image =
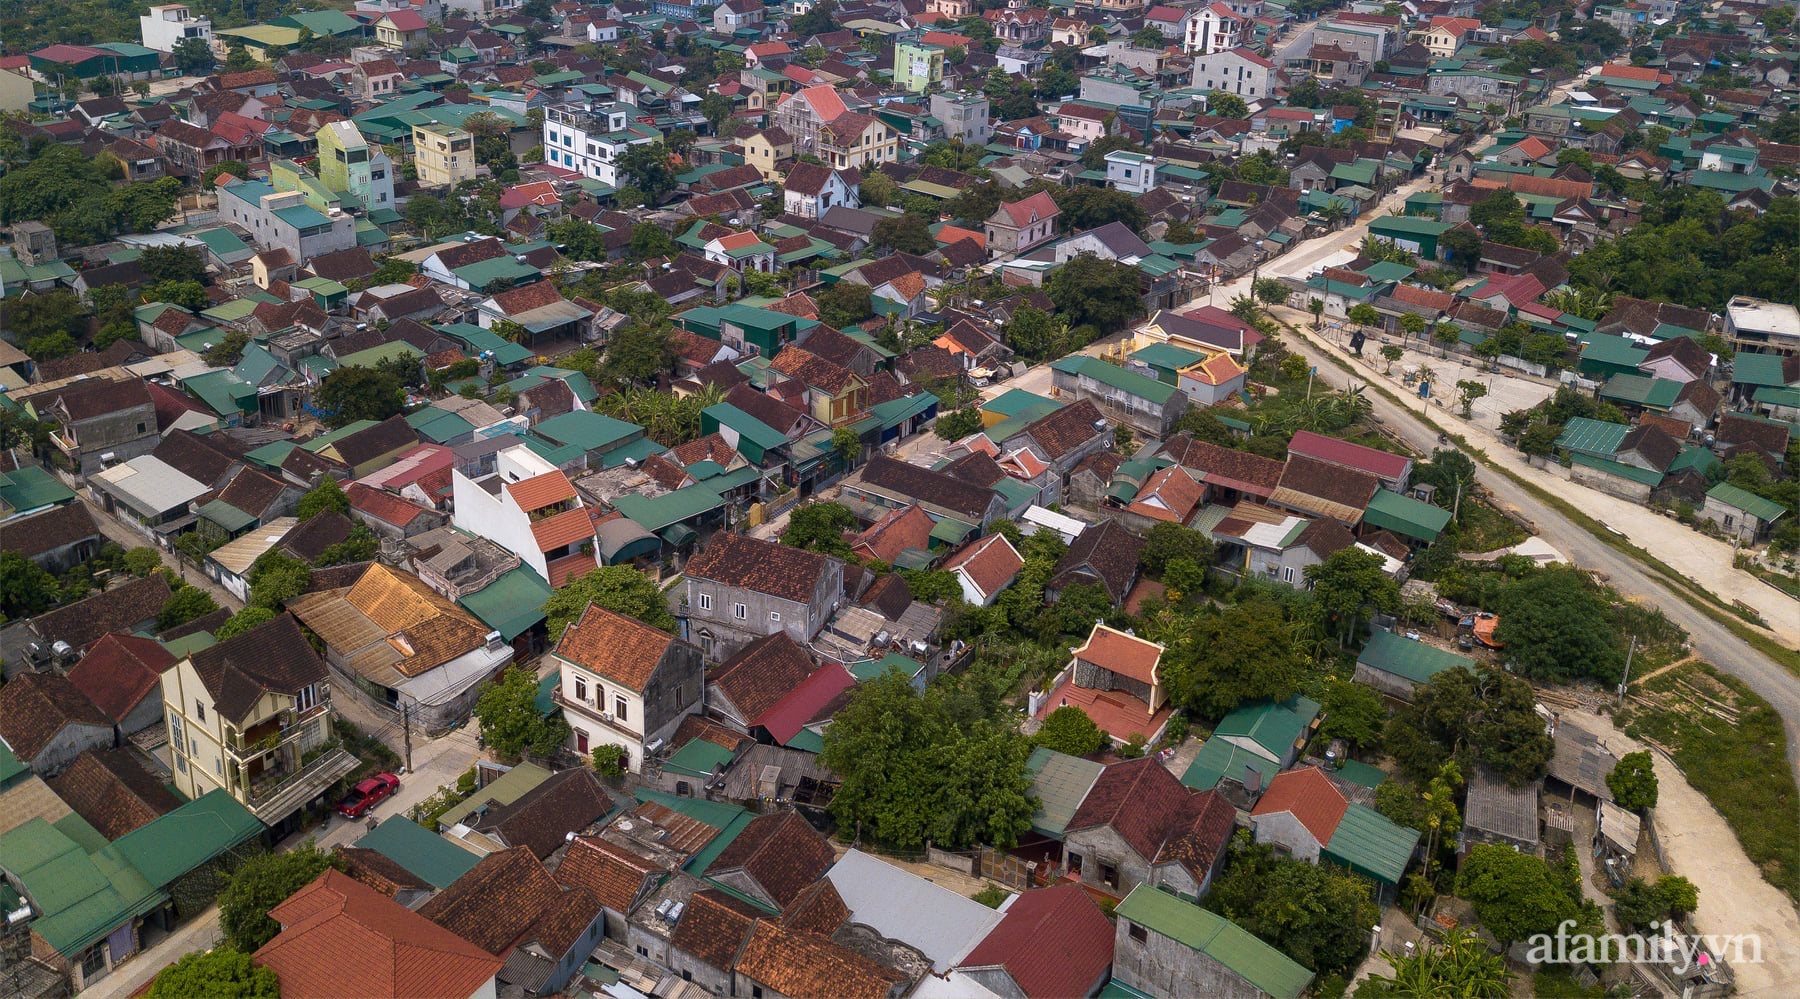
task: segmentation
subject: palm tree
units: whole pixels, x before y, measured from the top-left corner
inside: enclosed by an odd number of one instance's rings
[[[1385,986],[1387,994],[1418,997],[1453,997],[1457,999],[1502,999],[1509,994],[1510,975],[1501,957],[1492,953],[1470,930],[1458,928],[1449,932],[1441,946],[1420,948],[1416,953],[1402,956],[1384,950],[1383,956],[1394,968],[1393,976],[1371,976],[1370,981]]]
[[[1313,315],[1315,332],[1319,329],[1321,325],[1325,304],[1323,300],[1317,297],[1313,297],[1308,300],[1307,307],[1309,312]]]

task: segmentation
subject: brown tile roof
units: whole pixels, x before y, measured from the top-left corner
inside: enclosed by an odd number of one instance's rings
[[[558,901],[563,889],[528,848],[514,847],[487,855],[465,874],[418,909],[418,914],[492,955],[503,958],[522,942],[540,915]]]
[[[1446,311],[1454,304],[1455,296],[1450,293],[1401,284],[1393,289],[1389,297],[1399,302],[1421,308],[1439,311]]]
[[[754,640],[714,670],[707,681],[729,698],[747,723],[753,722],[791,693],[820,667],[810,653],[783,631]]]
[[[1047,586],[1052,589],[1060,590],[1068,586],[1096,581],[1103,585],[1115,603],[1123,601],[1137,573],[1139,558],[1144,542],[1114,521],[1108,520],[1085,528],[1065,552]]]
[[[1147,685],[1157,682],[1157,669],[1163,649],[1156,643],[1095,623],[1086,642],[1071,653],[1075,658]]]
[[[214,701],[215,709],[226,719],[234,722],[244,719],[267,692],[292,694],[326,679],[325,664],[314,651],[292,614],[283,613],[271,620],[194,654],[189,659]]]
[[[1769,455],[1778,457],[1784,454],[1787,448],[1790,435],[1787,425],[1774,421],[1764,420],[1737,413],[1727,413],[1721,418],[1715,437],[1716,442],[1722,447],[1750,447]]]
[[[175,664],[175,658],[159,643],[151,639],[126,634],[114,633],[101,637],[68,673],[68,679],[85,693],[100,710],[116,722],[121,722],[155,688],[159,687],[162,673]]]
[[[655,861],[637,854],[623,846],[597,837],[579,837],[571,843],[556,873],[556,879],[564,886],[581,888],[589,892],[606,908],[621,914],[629,914],[640,897],[645,894],[652,879],[662,873],[662,867]]]
[[[57,795],[108,840],[112,841],[179,807],[181,801],[127,749],[110,749],[103,751],[88,750],[78,755],[69,768],[49,783]]]
[[[1223,487],[1252,492],[1266,497],[1278,484],[1284,463],[1273,459],[1194,439],[1188,434],[1179,434],[1165,443],[1160,452],[1196,474],[1202,482],[1219,484]]]
[[[408,424],[403,416],[397,415],[337,441],[330,446],[344,461],[353,467],[418,443],[419,439],[416,431]]]
[[[898,573],[888,573],[879,577],[868,587],[859,600],[859,605],[874,610],[890,621],[897,621],[913,603],[914,599],[903,577]]]
[[[355,969],[356,989],[369,994],[420,999],[427,997],[473,995],[494,977],[503,962],[453,932],[446,930],[341,872],[330,870],[269,912],[284,930],[255,953],[255,962],[276,972],[284,999],[335,999],[345,994],[345,969]]]
[[[1355,521],[1381,483],[1374,475],[1300,454],[1290,454],[1275,494],[1277,501],[1313,512]],[[1354,511],[1355,516],[1346,515],[1346,511]]]
[[[709,888],[690,895],[687,909],[671,934],[670,944],[708,966],[729,973],[732,969],[752,927],[763,914],[761,910],[718,889]]]
[[[52,673],[22,672],[0,689],[0,736],[21,761],[31,761],[44,751],[66,726],[78,724],[100,727],[110,734],[112,722],[81,690],[65,677]]]
[[[770,364],[771,368],[785,375],[797,379],[811,388],[821,389],[833,395],[838,395],[852,386],[859,378],[853,371],[841,365],[824,359],[805,349],[790,344],[782,349]]]
[[[706,870],[706,876],[717,879],[739,869],[762,889],[777,906],[785,909],[810,885],[817,881],[835,861],[835,854],[826,839],[795,812],[761,815],[751,821]]]
[[[832,560],[822,555],[728,531],[713,534],[703,550],[692,558],[686,568],[686,576],[738,587],[802,603],[810,601]]]
[[[1083,399],[1031,423],[1025,430],[1046,452],[1049,459],[1054,461],[1087,443],[1103,431],[1095,430],[1095,423],[1104,416],[1090,400]]]
[[[547,857],[563,844],[567,835],[603,818],[613,805],[595,774],[587,769],[576,767],[556,773],[511,803],[493,807],[480,819],[477,829],[504,840],[509,846],[527,848],[540,859]]]
[[[832,935],[850,917],[851,911],[829,878],[821,877],[811,886],[803,890],[790,905],[785,907],[782,919],[783,924],[792,929],[824,935]]]
[[[644,691],[656,669],[673,643],[677,641],[672,635],[632,618],[591,604],[576,622],[566,629],[556,648],[556,655],[636,692]]]
[[[50,405],[58,405],[66,411],[70,420],[80,421],[103,415],[116,413],[138,406],[154,406],[154,401],[142,380],[134,377],[116,381],[97,379],[78,381],[33,398],[33,404],[40,412]]]
[[[430,589],[415,576],[380,564],[371,564],[344,595],[344,599],[389,635],[388,642],[404,657],[392,665],[404,676],[414,677],[485,645],[487,628],[467,612]]]
[[[345,540],[353,529],[354,525],[348,517],[333,510],[325,510],[298,524],[281,539],[278,548],[293,556],[309,563],[313,562],[329,547]]]
[[[331,852],[345,863],[345,872],[359,882],[390,898],[402,890],[430,890],[432,886],[388,857],[372,849],[338,846]]]
[[[1172,833],[1185,830],[1190,792],[1164,767],[1151,756],[1107,765],[1090,789],[1068,824],[1067,833],[1108,825],[1146,861],[1154,861],[1160,853],[1163,843]]]
[[[907,549],[929,550],[930,533],[936,524],[916,503],[904,507],[889,511],[863,531],[847,539],[852,548],[858,555],[884,562],[892,563]]]
[[[64,641],[77,650],[84,648],[109,632],[131,632],[144,622],[154,620],[172,593],[163,575],[156,573],[141,579],[136,579],[38,616],[32,620],[32,629],[45,642]]]
[[[974,484],[947,473],[921,467],[877,453],[858,474],[862,483],[904,498],[938,507],[965,518],[970,524],[980,524],[985,518],[995,494],[991,488]]]
[[[768,920],[757,921],[736,960],[736,972],[785,996],[832,996],[838,999],[885,999],[900,974],[822,936],[791,930]]]
[[[29,558],[48,553],[58,548],[97,536],[100,532],[85,504],[81,503],[69,503],[8,523],[6,530],[6,550],[17,552]]]

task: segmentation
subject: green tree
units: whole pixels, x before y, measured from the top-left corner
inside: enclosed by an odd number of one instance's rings
[[[838,281],[814,296],[820,311],[820,319],[828,325],[839,328],[858,324],[874,316],[871,291],[867,285],[851,281]]]
[[[1149,217],[1133,196],[1115,189],[1080,185],[1075,187],[1059,188],[1052,193],[1061,214],[1061,224],[1066,231],[1075,232],[1096,228],[1115,222],[1122,223],[1136,233],[1142,233]]]
[[[1059,357],[1068,352],[1068,328],[1043,310],[1027,305],[1018,309],[1007,324],[1005,329],[1008,345],[1020,356],[1033,362]]]
[[[255,964],[248,953],[221,945],[211,950],[187,953],[155,976],[146,995],[151,999],[281,999],[278,977],[273,970]]]
[[[137,263],[150,282],[190,281],[203,282],[207,274],[205,260],[197,248],[181,245],[145,247]],[[241,162],[227,161],[243,169],[241,176],[247,176],[247,169]]]
[[[650,204],[657,204],[678,185],[669,149],[661,141],[652,143],[632,145],[618,158],[618,170],[624,180],[631,186],[643,192]]]
[[[622,746],[608,743],[599,745],[592,751],[591,762],[596,772],[604,777],[615,778],[621,777],[625,773],[629,758],[629,752]]]
[[[1320,609],[1335,620],[1341,644],[1345,644],[1360,626],[1366,608],[1392,614],[1400,609],[1399,584],[1384,571],[1384,561],[1380,556],[1356,547],[1348,547],[1333,553],[1324,562],[1306,567],[1305,575]]]
[[[1380,919],[1370,882],[1341,868],[1277,855],[1270,846],[1249,842],[1248,833],[1237,834],[1224,870],[1207,898],[1208,906],[1318,974],[1346,974],[1366,955],[1368,927]]]
[[[204,75],[213,67],[215,59],[210,48],[204,40],[199,38],[183,38],[172,48],[172,54],[178,70],[183,76]]]
[[[1516,787],[1543,777],[1554,747],[1535,711],[1535,698],[1530,684],[1501,670],[1484,666],[1473,669],[1446,669],[1415,689],[1413,702],[1395,713],[1384,734],[1384,747],[1409,778],[1423,783],[1439,772],[1446,760],[1455,759],[1464,773],[1485,765]]]
[[[1663,875],[1654,882],[1647,882],[1639,878],[1630,878],[1615,898],[1615,914],[1620,924],[1629,930],[1641,932],[1658,928],[1663,923],[1695,911],[1698,901],[1698,888],[1687,878],[1676,875]]]
[[[1105,744],[1107,737],[1094,721],[1077,705],[1063,705],[1047,715],[1033,740],[1036,745],[1073,756],[1084,757],[1096,752]]]
[[[1382,733],[1387,720],[1387,710],[1381,697],[1372,687],[1330,677],[1320,700],[1324,717],[1318,734],[1327,741],[1340,738],[1359,748],[1370,749],[1379,748]]]
[[[826,501],[815,501],[797,507],[790,513],[788,523],[779,540],[789,546],[844,557],[850,555],[850,547],[843,539],[844,534],[857,528],[858,522],[853,512],[841,503]]]
[[[934,432],[939,438],[950,441],[960,440],[982,429],[982,418],[979,410],[969,407],[942,414],[935,421]]]
[[[1231,119],[1243,119],[1248,117],[1249,111],[1248,106],[1242,97],[1223,91],[1214,91],[1206,97],[1206,108],[1208,113],[1214,116]]]
[[[1456,877],[1456,894],[1472,903],[1481,922],[1498,940],[1508,944],[1541,933],[1550,933],[1565,920],[1578,918],[1579,908],[1562,887],[1544,859],[1500,844],[1479,844],[1472,847]]]
[[[1295,693],[1307,662],[1284,623],[1281,608],[1270,600],[1255,599],[1196,616],[1189,627],[1177,631],[1167,640],[1161,670],[1172,696],[1201,717],[1218,719],[1241,704],[1261,699],[1283,700]]]
[[[176,627],[217,610],[218,606],[210,595],[198,587],[185,584],[175,590],[160,610],[157,619],[157,629],[161,631]]]
[[[1578,678],[1591,678],[1606,683],[1617,683],[1622,676],[1623,654],[1610,605],[1584,573],[1569,567],[1550,567],[1512,583],[1503,591],[1497,610],[1501,617],[1494,637],[1506,647],[1513,669],[1527,678],[1564,684]]]
[[[1462,416],[1465,420],[1471,417],[1474,403],[1487,395],[1488,390],[1486,384],[1478,380],[1466,379],[1455,382]]]
[[[328,869],[342,869],[342,861],[321,850],[309,840],[295,849],[283,852],[260,854],[247,861],[233,873],[218,898],[219,920],[225,945],[245,953],[252,953],[280,931],[280,927],[267,913]]]
[[[223,641],[243,633],[274,618],[276,612],[266,607],[250,605],[236,612],[214,632],[215,640]]]
[[[554,643],[559,640],[567,627],[577,621],[590,604],[633,618],[652,627],[673,632],[677,623],[668,609],[666,600],[653,581],[642,572],[628,565],[600,567],[577,578],[553,593],[544,606],[549,639]]]
[[[620,330],[607,345],[602,371],[606,381],[619,386],[647,384],[672,367],[676,354],[668,326],[633,323]]]
[[[1185,558],[1202,567],[1212,563],[1214,546],[1210,537],[1204,533],[1173,522],[1158,522],[1145,534],[1145,545],[1139,558],[1145,569],[1153,575],[1160,577],[1172,560]]]
[[[714,134],[720,134],[724,124],[733,114],[734,106],[730,98],[714,91],[708,93],[703,97],[699,106],[699,111],[709,124]]]
[[[1117,331],[1143,314],[1142,275],[1135,267],[1084,253],[1052,271],[1047,281],[1047,290],[1061,317],[1066,317],[1072,326],[1090,326],[1104,334]]]
[[[874,252],[896,251],[919,255],[930,253],[937,247],[924,218],[910,213],[884,218],[877,222],[873,230],[870,249]]]
[[[341,427],[359,420],[384,420],[401,412],[405,403],[405,391],[400,379],[385,370],[358,366],[349,366],[336,369],[325,376],[316,395],[317,405],[328,414],[328,422],[335,427]]]
[[[1403,358],[1405,353],[1402,347],[1392,344],[1385,344],[1380,349],[1380,353],[1385,362],[1384,374],[1391,373],[1393,364]]]
[[[679,250],[673,240],[663,228],[651,222],[643,222],[634,226],[628,252],[633,257],[640,260],[672,256]]]
[[[251,341],[249,335],[241,331],[234,330],[225,334],[223,338],[203,352],[202,358],[207,364],[220,367],[233,367],[241,360],[244,351]]]
[[[1380,324],[1382,320],[1378,311],[1371,305],[1367,303],[1359,303],[1348,310],[1347,316],[1348,320],[1363,329]]]
[[[536,704],[538,681],[533,671],[520,665],[506,669],[498,679],[486,681],[472,711],[481,724],[481,735],[484,742],[500,759],[507,761],[517,760],[528,751],[539,757],[550,755],[568,739],[569,729],[559,711],[548,718],[538,711]]]
[[[249,606],[277,610],[287,601],[305,592],[310,585],[310,568],[306,563],[278,549],[264,554],[252,565],[249,578],[251,598]]]
[[[1128,136],[1122,135],[1107,135],[1089,144],[1080,157],[1081,164],[1088,169],[1102,171],[1106,169],[1106,154],[1116,151],[1123,151],[1144,153],[1149,151]]]
[[[1365,980],[1355,993],[1356,999],[1418,999],[1422,997],[1454,997],[1458,999],[1504,999],[1511,994],[1511,976],[1501,955],[1491,952],[1476,934],[1464,927],[1447,932],[1442,945],[1429,945],[1401,954],[1384,951],[1383,955],[1393,969],[1392,976],[1375,975]]]
[[[1322,315],[1325,309],[1325,303],[1321,298],[1313,297],[1308,299],[1307,306],[1307,310],[1313,315],[1315,331],[1320,327],[1322,320]]]
[[[1285,306],[1291,298],[1293,292],[1285,282],[1277,278],[1261,278],[1254,281],[1253,290],[1256,298],[1267,305],[1276,306]]]
[[[319,483],[301,497],[296,506],[296,517],[301,521],[306,521],[321,513],[329,511],[348,516],[351,509],[350,503],[338,480],[329,476],[324,476]]]
[[[55,577],[36,563],[18,551],[0,551],[0,617],[9,620],[37,615],[57,604],[57,582]]]
[[[1655,806],[1658,798],[1658,780],[1654,771],[1652,758],[1648,750],[1624,754],[1606,778],[1607,786],[1618,806],[1635,811],[1641,811]]]
[[[156,549],[148,547],[135,547],[124,552],[121,560],[124,568],[134,576],[140,578],[148,576],[150,572],[162,566],[161,558]]]

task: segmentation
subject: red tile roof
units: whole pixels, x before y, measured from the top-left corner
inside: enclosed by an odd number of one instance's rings
[[[1003,202],[1001,208],[1015,226],[1023,227],[1042,219],[1055,217],[1061,213],[1055,202],[1047,192],[1040,191],[1017,202]]]
[[[911,549],[928,550],[930,534],[936,523],[917,503],[889,511],[865,530],[849,539],[852,549],[859,555],[892,564],[904,550]]]
[[[579,619],[565,630],[555,650],[559,657],[638,692],[643,692],[651,677],[675,637],[630,617],[590,604]]]
[[[556,873],[556,879],[565,887],[582,887],[593,893],[605,907],[619,914],[629,913],[647,878],[662,871],[657,863],[615,843],[595,837],[578,837],[570,844]]]
[[[1075,657],[1110,671],[1146,684],[1155,685],[1158,681],[1156,672],[1163,649],[1159,644],[1095,623],[1085,644],[1072,652]]]
[[[352,482],[346,487],[345,492],[353,510],[397,527],[405,527],[421,516],[432,512],[427,508],[384,491],[372,488],[360,482]]]
[[[588,508],[576,507],[531,523],[532,534],[541,552],[549,552],[594,536],[594,531]]]
[[[973,542],[944,562],[942,568],[951,571],[961,568],[981,592],[990,597],[1011,583],[1023,567],[1024,561],[1003,534],[994,534]]]
[[[1289,452],[1301,454],[1333,464],[1368,472],[1380,478],[1397,479],[1406,473],[1410,460],[1403,456],[1307,431],[1300,431],[1295,433],[1289,444]]]
[[[723,872],[740,869],[756,882],[779,908],[785,909],[809,887],[820,879],[835,860],[835,853],[827,840],[794,811],[762,815],[752,820],[707,869],[707,876],[717,880]]]
[[[1183,524],[1190,518],[1204,495],[1204,489],[1184,467],[1175,465],[1156,472],[1146,479],[1133,501],[1126,508],[1132,512],[1151,519]],[[1229,359],[1229,355],[1216,355]]]
[[[1059,999],[1090,994],[1111,965],[1114,951],[1114,927],[1087,892],[1077,885],[1065,884],[1024,892],[1015,898],[998,925],[959,963],[959,969],[1002,967],[1029,999]]]
[[[1348,807],[1348,802],[1318,767],[1307,767],[1278,774],[1270,782],[1266,791],[1252,811],[1253,817],[1290,812],[1321,846],[1329,841]]]
[[[826,663],[776,704],[752,722],[764,728],[781,744],[791,741],[808,723],[812,721],[839,695],[856,684],[854,678],[846,669],[835,663]]]
[[[116,722],[122,721],[160,681],[161,674],[175,664],[175,658],[159,643],[151,639],[125,634],[113,633],[102,637],[68,673],[68,679]]]
[[[255,962],[276,972],[284,999],[335,999],[346,993],[346,974],[353,972],[353,991],[404,999],[473,995],[493,979],[503,962],[340,871],[330,870],[268,912],[284,929],[254,954]]]

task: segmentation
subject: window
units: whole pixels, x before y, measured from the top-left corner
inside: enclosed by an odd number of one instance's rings
[[[1147,930],[1142,926],[1133,922],[1128,922],[1128,934],[1133,941],[1140,943],[1147,943]]]
[[[747,620],[747,608],[745,604],[741,603],[733,603],[733,617],[739,620]]]
[[[1118,870],[1113,863],[1102,861],[1100,865],[1100,880],[1108,887],[1115,888],[1119,886]]]
[[[142,434],[147,433],[147,424],[142,422],[137,424],[137,433]]]
[[[573,683],[575,700],[586,703],[587,699],[587,685],[585,680],[580,678],[576,678]]]
[[[752,984],[752,999],[763,999],[763,990],[761,986]]]
[[[309,684],[299,690],[296,696],[296,710],[305,711],[315,706],[317,702],[317,685]]]
[[[195,703],[196,711],[196,720],[204,722],[206,718],[205,708],[202,702],[196,699]]]
[[[1294,569],[1291,567],[1283,567],[1283,581],[1290,584],[1294,581],[1295,575]]]
[[[701,593],[698,597],[698,604],[701,610],[711,610],[713,607],[713,598],[711,594],[705,593]]]
[[[771,611],[769,615],[769,620],[773,623],[780,623],[782,619],[779,611]]]
[[[625,721],[628,717],[629,702],[623,696],[615,695],[614,702],[614,714],[616,719],[620,721]]]

